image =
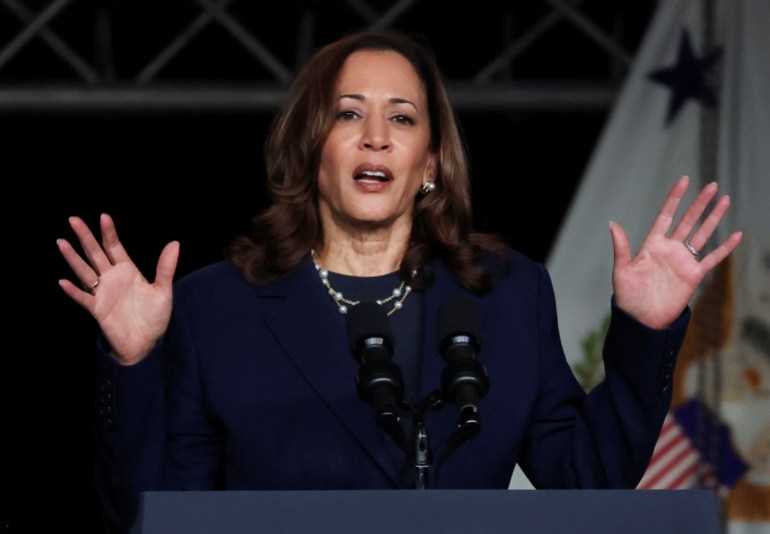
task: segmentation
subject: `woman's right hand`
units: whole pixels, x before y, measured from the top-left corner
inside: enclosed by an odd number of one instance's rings
[[[84,252],[85,260],[65,238],[57,240],[58,249],[82,285],[77,285],[66,279],[59,280],[59,284],[67,295],[87,310],[94,317],[111,348],[111,355],[123,365],[132,365],[141,361],[151,350],[166,330],[171,316],[173,279],[179,255],[179,243],[175,240],[164,247],[157,264],[155,281],[151,283],[147,281],[128,255],[118,238],[113,220],[108,214],[101,214],[100,221],[102,240],[101,245],[80,217],[70,217],[69,223],[76,235]]]

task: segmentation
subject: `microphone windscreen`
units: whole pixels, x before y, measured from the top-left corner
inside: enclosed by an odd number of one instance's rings
[[[346,323],[348,338],[350,349],[354,353],[358,351],[363,340],[367,338],[376,337],[381,337],[386,339],[388,344],[392,344],[392,334],[389,319],[384,308],[375,302],[362,302],[358,304],[350,307],[346,316]]]
[[[456,298],[445,301],[440,307],[437,312],[436,335],[437,346],[441,347],[449,336],[463,335],[467,335],[473,338],[476,343],[480,344],[481,326],[481,319],[476,304],[472,301],[466,298]]]

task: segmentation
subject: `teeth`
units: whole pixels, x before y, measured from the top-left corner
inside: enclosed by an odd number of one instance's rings
[[[380,182],[384,182],[388,180],[386,173],[382,171],[363,171],[354,179],[359,180],[369,180],[373,179]]]

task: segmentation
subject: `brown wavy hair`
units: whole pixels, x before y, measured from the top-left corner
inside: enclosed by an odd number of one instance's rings
[[[292,85],[285,108],[274,120],[265,149],[267,187],[272,199],[271,205],[253,219],[253,235],[238,237],[228,250],[232,261],[243,270],[248,282],[260,286],[269,285],[298,265],[312,248],[318,248],[324,238],[318,207],[317,179],[323,145],[336,117],[336,84],[344,63],[352,53],[362,50],[393,51],[402,55],[412,64],[424,86],[428,103],[431,136],[430,149],[438,156],[434,191],[416,196],[410,243],[400,267],[401,274],[414,289],[422,289],[431,283],[432,275],[424,268],[431,259],[439,258],[465,288],[481,294],[491,287],[492,278],[489,267],[504,265],[504,242],[496,236],[472,231],[473,220],[470,196],[470,174],[465,147],[434,56],[429,47],[417,38],[393,31],[362,31],[344,37],[319,49],[302,68]],[[482,258],[494,259],[491,264]]]

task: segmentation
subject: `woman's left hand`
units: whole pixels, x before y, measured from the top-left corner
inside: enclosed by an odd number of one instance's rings
[[[734,232],[721,244],[702,258],[699,253],[711,237],[730,205],[729,196],[723,196],[717,200],[713,208],[697,229],[693,232],[701,216],[717,193],[717,184],[713,182],[705,186],[696,197],[670,235],[668,233],[673,224],[677,209],[689,185],[689,178],[684,176],[675,183],[665,201],[650,231],[636,255],[632,257],[629,240],[623,228],[617,223],[611,222],[610,227],[614,251],[613,288],[617,305],[642,323],[652,328],[666,328],[678,318],[687,306],[701,282],[710,270],[729,255],[741,241],[742,232]]]

